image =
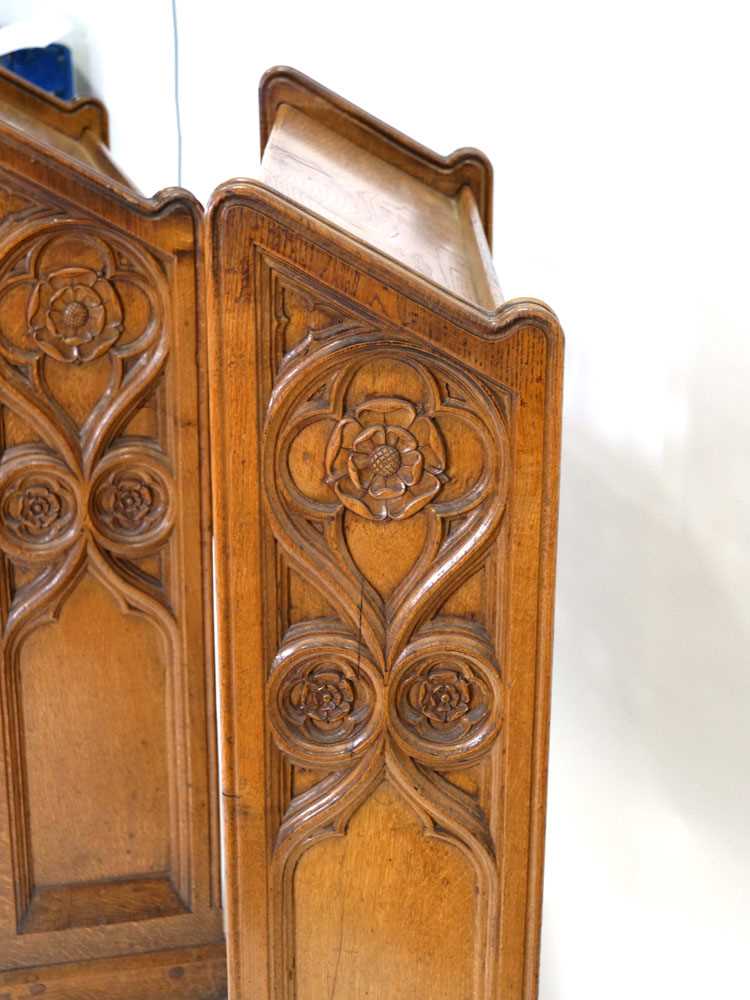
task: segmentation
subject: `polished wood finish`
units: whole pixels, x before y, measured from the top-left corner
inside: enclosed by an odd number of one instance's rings
[[[262,182],[233,182],[217,190],[208,217],[186,191],[142,199],[108,156],[106,112],[97,102],[60,102],[0,71],[0,609],[3,633],[0,798],[0,1000],[45,994],[54,1000],[222,1000],[228,990],[220,896],[213,690],[208,456],[212,455],[223,724],[223,766],[230,995],[236,1000],[495,1000],[532,1000],[536,992],[540,924],[562,355],[560,325],[545,305],[529,300],[503,303],[490,258],[492,168],[475,149],[440,157],[292,70],[267,73],[261,88]],[[212,450],[206,416],[206,357],[211,365]],[[202,337],[208,299],[209,343]]]
[[[200,251],[202,211],[187,192],[171,191],[148,201],[133,191],[108,157],[106,113],[95,101],[62,103],[0,71],[0,615],[2,623],[0,817],[0,997],[148,1000],[157,996],[210,1000],[225,995],[218,839],[212,651],[209,491]]]
[[[492,168],[481,152],[471,149],[458,150],[449,158],[440,158],[316,84],[309,87],[299,75],[281,68],[267,73],[261,85],[261,114],[263,179],[267,185],[378,249],[469,302],[491,310],[503,303],[490,255]]]
[[[419,180],[429,189],[455,198],[465,186],[472,192],[488,243],[492,242],[492,165],[481,151],[471,148],[458,149],[446,158],[435,153],[302,74],[286,67],[274,67],[264,74],[260,87],[260,144],[262,158],[272,131],[278,124],[279,113],[285,107],[303,112],[309,120],[322,124],[332,132],[372,155],[379,162],[381,172],[386,165],[399,169],[404,180],[411,178]]]
[[[428,996],[433,1000],[531,1000],[536,994],[540,926],[563,342],[557,319],[543,304],[527,299],[502,304],[489,259],[489,166],[471,150],[442,160],[290,69],[268,73],[260,90],[265,182],[232,182],[217,190],[208,213],[207,247],[214,518],[221,687],[230,996],[240,1000],[388,1000]]]
[[[142,997],[154,1000],[226,1000],[226,958],[224,944],[217,944],[200,947],[169,949],[126,957],[87,960],[79,963],[43,966],[3,974],[0,980],[1,1000],[28,1000],[33,997],[43,996],[45,1000],[131,1000]]]

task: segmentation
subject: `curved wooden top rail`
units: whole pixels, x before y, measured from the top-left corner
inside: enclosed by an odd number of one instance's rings
[[[53,128],[79,140],[86,129],[92,129],[103,145],[109,146],[109,124],[107,108],[100,100],[93,98],[82,98],[70,100],[63,100],[22,78],[10,71],[0,67],[0,100],[4,105],[12,104],[17,110],[33,116]]]
[[[109,134],[108,116],[105,106],[98,100],[89,98],[70,101],[61,100],[6,70],[0,68],[0,132],[6,135],[8,129],[21,132],[44,146],[100,173],[132,189],[132,182],[123,174],[112,160],[108,152]]]
[[[474,148],[461,148],[444,157],[427,148],[298,71],[289,67],[278,66],[266,71],[259,87],[261,156],[263,154],[280,107],[287,104],[377,157],[446,195],[455,197],[464,185],[470,188],[474,196],[488,244],[492,246],[492,214],[493,172],[491,163],[484,153]]]
[[[236,178],[225,182],[215,189],[206,208],[207,243],[217,239],[217,227],[233,206],[247,207],[274,222],[290,226],[317,247],[328,252],[332,250],[354,270],[360,271],[373,279],[372,301],[367,305],[385,321],[411,327],[422,322],[416,318],[429,313],[445,321],[446,329],[459,330],[481,341],[499,341],[509,336],[520,326],[537,328],[554,351],[563,351],[564,337],[558,316],[544,301],[531,297],[509,299],[489,308],[457,296],[449,289],[385,255],[366,241],[332,221],[306,209],[261,180]],[[414,307],[406,319],[379,293],[386,283]],[[429,337],[441,337],[443,332],[433,322],[425,323],[424,333]],[[216,281],[218,277],[208,266],[206,281]]]

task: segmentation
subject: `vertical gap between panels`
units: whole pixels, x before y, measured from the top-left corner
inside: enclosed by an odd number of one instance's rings
[[[224,810],[223,806],[224,800],[223,793],[224,787],[222,762],[223,758],[223,722],[221,712],[220,697],[221,687],[219,671],[219,658],[218,639],[219,613],[216,584],[217,574],[215,537],[211,539],[212,579],[213,642],[214,684],[216,724],[215,728],[217,744],[216,752],[218,785],[217,789],[219,813],[220,890],[225,937],[228,933],[227,922],[226,895],[226,872],[224,847],[225,839]]]
[[[174,94],[177,146],[177,185],[182,187],[182,135],[180,101],[179,45],[177,0],[172,0],[173,48],[174,82]]]

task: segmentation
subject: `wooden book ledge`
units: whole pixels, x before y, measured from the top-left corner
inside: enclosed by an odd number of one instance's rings
[[[492,177],[489,162],[473,149],[440,158],[291,69],[275,69],[261,84],[262,181],[233,181],[217,189],[207,213],[183,190],[143,199],[108,158],[105,111],[95,101],[62,103],[0,71],[0,525],[3,656],[1,684],[4,768],[0,768],[0,1000],[44,994],[50,1000],[152,1000],[156,997],[249,1000],[534,1000],[540,925],[563,340],[554,314],[535,300],[503,302],[490,258]],[[212,604],[216,596],[223,776],[217,780]],[[223,906],[218,812],[224,809]]]

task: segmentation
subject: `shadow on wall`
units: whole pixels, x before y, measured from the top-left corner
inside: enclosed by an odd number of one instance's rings
[[[750,932],[750,779],[747,768],[750,757],[750,627],[736,600],[738,582],[723,572],[702,539],[675,525],[673,502],[653,470],[576,427],[564,448],[560,530],[541,1000],[586,1000],[733,995],[743,973],[740,966]],[[745,530],[727,522],[724,531]]]

